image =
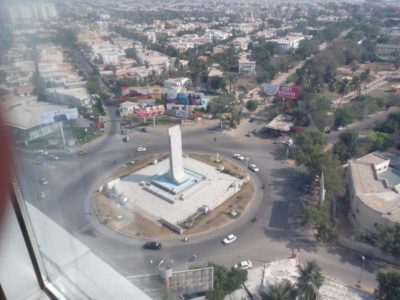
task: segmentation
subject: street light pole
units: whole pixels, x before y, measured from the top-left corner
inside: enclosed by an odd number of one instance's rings
[[[362,262],[360,273],[360,275],[356,285],[357,287],[361,287],[360,286],[361,281],[364,268],[365,260],[365,256],[361,256]]]

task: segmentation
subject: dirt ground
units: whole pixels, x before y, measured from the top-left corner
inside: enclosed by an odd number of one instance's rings
[[[353,73],[350,66],[342,66],[338,68],[337,69],[337,73],[338,77],[347,76],[358,75],[363,71],[369,68],[373,76],[374,72],[387,71],[393,71],[393,65],[388,63],[374,62],[375,63],[362,64],[358,64],[358,69]]]
[[[94,204],[95,210],[102,223],[108,226],[119,233],[129,236],[145,237],[150,238],[170,238],[177,237],[176,233],[124,207],[118,204],[101,193],[97,191],[94,196]],[[239,217],[244,211],[247,205],[253,197],[254,189],[254,184],[250,181],[242,186],[242,189],[232,196],[211,212],[198,218],[192,227],[184,232],[185,235],[190,235],[208,231],[230,223]],[[227,160],[223,160],[219,163],[213,161],[213,156],[209,155],[193,154],[188,154],[193,158],[215,166],[222,165],[239,177],[247,176],[246,172],[235,164]],[[162,155],[157,156],[150,156],[142,159],[134,164],[123,167],[110,175],[111,179],[126,175],[144,167],[153,159],[161,159]],[[229,213],[234,209],[238,214],[234,219]]]
[[[259,86],[259,85],[255,79],[250,77],[240,76],[239,76],[236,84],[234,84],[238,87],[240,86],[244,86],[249,90],[251,90]]]

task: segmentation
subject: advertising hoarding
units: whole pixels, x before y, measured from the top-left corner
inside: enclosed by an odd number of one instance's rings
[[[298,86],[281,85],[273,84],[264,84],[263,83],[262,88],[265,94],[269,96],[273,96],[286,99],[296,100],[299,98],[300,94],[300,87]]]
[[[164,114],[165,110],[165,107],[162,105],[159,105],[155,106],[141,107],[135,111],[136,114],[138,118],[145,118],[154,116]]]
[[[167,94],[167,104],[174,103],[172,104],[183,105],[191,105],[196,106],[196,105],[200,106],[204,105],[204,94],[202,93],[173,93],[173,92]]]
[[[189,111],[187,110],[176,110],[175,112],[175,116],[178,117],[187,118],[189,115]]]
[[[140,86],[136,86],[128,87],[124,86],[122,87],[121,88],[121,92],[122,96],[127,97],[134,97],[140,99],[161,99],[161,88],[158,86],[146,86],[148,87]]]
[[[42,124],[48,124],[69,120],[73,120],[78,119],[79,116],[77,108],[72,108],[70,109],[63,109],[55,111],[44,113],[42,114],[41,119]]]

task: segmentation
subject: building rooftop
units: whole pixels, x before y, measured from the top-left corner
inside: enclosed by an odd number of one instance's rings
[[[46,89],[46,92],[51,93],[63,94],[66,95],[74,97],[80,99],[85,99],[88,97],[88,93],[86,89],[86,88],[81,87],[71,88],[55,87],[57,88],[50,88]]]
[[[381,213],[383,217],[395,222],[400,222],[400,195],[398,186],[400,183],[400,172],[395,169],[389,167],[389,159],[385,158],[379,153],[371,153],[363,157],[349,162],[350,176],[351,176],[354,192],[365,205],[377,212]],[[387,167],[381,169],[376,166],[387,163]]]
[[[5,109],[6,113],[6,121],[8,125],[19,129],[26,130],[38,126],[42,124],[42,120],[43,114],[68,108],[67,106],[50,104],[45,102],[38,102],[35,97],[21,97],[12,101],[8,101],[7,105]]]
[[[280,131],[289,132],[294,125],[293,121],[292,123],[292,118],[289,118],[283,114],[281,114],[276,117],[266,125],[265,124],[265,128],[276,130]]]

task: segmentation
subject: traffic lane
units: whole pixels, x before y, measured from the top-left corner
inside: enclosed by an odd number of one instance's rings
[[[355,286],[360,276],[362,264],[361,254],[342,248],[332,248],[321,246],[317,247],[314,253],[305,252],[300,249],[299,256],[299,260],[303,262],[311,260],[316,260],[321,267],[324,273],[333,278]],[[362,277],[361,285],[373,289],[377,287],[376,274],[379,268],[368,261],[364,266]]]

